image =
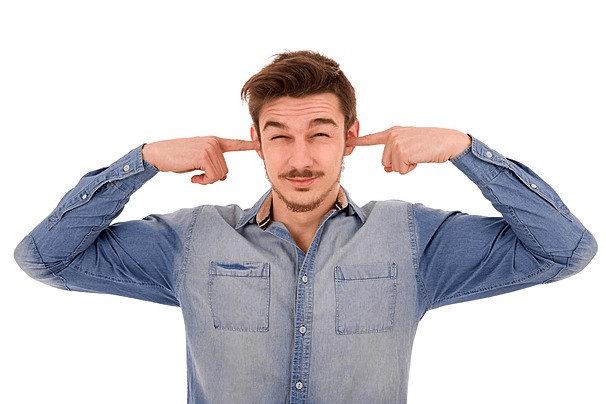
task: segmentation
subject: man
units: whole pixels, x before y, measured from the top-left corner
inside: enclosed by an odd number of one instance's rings
[[[64,289],[117,294],[181,307],[186,324],[189,403],[315,403],[379,403],[406,402],[410,358],[416,327],[426,311],[443,305],[487,297],[564,278],[583,269],[598,250],[594,238],[568,210],[554,191],[528,168],[505,158],[471,136],[451,129],[398,127],[360,137],[354,90],[335,61],[313,52],[282,53],[246,83],[242,91],[252,115],[251,141],[206,137],[167,140],[138,147],[107,168],[89,173],[61,201],[56,209],[20,243],[14,255],[24,270],[36,279]],[[435,210],[401,201],[373,202],[359,208],[340,185],[343,159],[358,146],[384,144],[382,163],[387,172],[409,173],[418,163],[450,161],[480,188],[503,217],[489,218]],[[236,206],[204,206],[110,226],[134,192],[159,171],[185,172],[202,171],[192,177],[192,182],[205,185],[228,178],[224,152],[254,150],[263,159],[271,189],[251,209],[243,210]]]

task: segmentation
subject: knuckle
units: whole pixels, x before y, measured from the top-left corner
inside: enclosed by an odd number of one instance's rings
[[[207,147],[213,148],[218,147],[220,143],[217,137],[215,136],[208,136],[204,138],[204,142]]]
[[[204,159],[208,159],[212,154],[212,153],[211,149],[207,148],[203,148],[200,152],[202,158]]]

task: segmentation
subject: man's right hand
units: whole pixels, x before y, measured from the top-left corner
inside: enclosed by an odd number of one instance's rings
[[[182,173],[200,170],[204,173],[192,176],[191,181],[203,185],[210,184],[220,180],[225,180],[228,170],[223,153],[233,151],[259,150],[259,143],[255,141],[228,139],[212,136],[168,140],[145,144],[142,150],[144,160],[153,165],[160,171]]]

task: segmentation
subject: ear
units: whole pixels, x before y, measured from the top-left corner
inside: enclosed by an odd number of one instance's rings
[[[258,150],[256,150],[257,153],[261,159],[265,159],[264,158],[262,151],[262,147],[260,137],[260,135],[258,135],[254,124],[252,124],[250,130],[250,132],[251,140],[255,142],[259,142],[259,146],[260,146]]]
[[[351,142],[350,139],[355,139],[359,137],[359,130],[360,126],[358,120],[356,120],[352,126],[351,126],[347,132],[346,137],[346,144],[344,154],[344,156],[348,156],[348,155],[352,154],[353,151],[355,147],[355,142]]]

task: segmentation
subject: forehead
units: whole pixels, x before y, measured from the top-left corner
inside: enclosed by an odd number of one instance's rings
[[[283,97],[272,100],[266,103],[261,110],[259,117],[259,123],[262,129],[266,121],[273,121],[282,123],[288,126],[306,125],[310,121],[319,118],[330,118],[340,125],[344,124],[344,114],[341,112],[339,99],[334,94],[328,93],[323,94],[313,95],[298,98],[288,97]]]

